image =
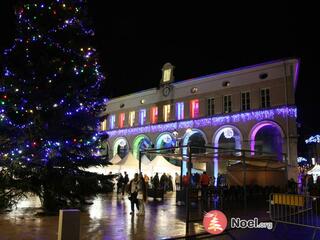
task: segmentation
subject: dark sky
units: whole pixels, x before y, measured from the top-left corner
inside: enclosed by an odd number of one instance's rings
[[[194,0],[190,4],[182,3],[177,7],[165,2],[155,2],[151,5],[130,6],[124,2],[119,6],[112,6],[111,1],[95,0],[89,0],[89,14],[96,32],[95,39],[95,46],[100,54],[100,60],[107,78],[105,93],[106,97],[113,97],[157,86],[161,76],[161,68],[164,63],[169,62],[176,66],[175,77],[177,81],[208,74],[214,73],[239,67],[287,57],[297,57],[301,59],[300,73],[296,95],[296,103],[298,107],[298,121],[301,125],[299,132],[303,139],[311,134],[320,133],[320,122],[317,117],[320,108],[319,103],[319,71],[320,67],[319,48],[319,42],[320,20],[317,11],[318,7],[309,3],[296,5],[291,1],[278,1],[274,2],[266,1],[257,1],[257,3],[244,5],[238,1],[221,1],[224,5],[204,5],[196,4]],[[11,44],[15,30],[13,0],[0,0],[0,26],[1,30],[0,43],[0,51]]]

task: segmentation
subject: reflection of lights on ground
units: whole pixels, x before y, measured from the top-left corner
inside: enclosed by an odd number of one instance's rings
[[[97,197],[93,202],[93,204],[90,208],[89,210],[89,214],[92,219],[100,219],[102,218],[103,210],[102,200],[101,197]]]
[[[16,207],[19,208],[25,208],[36,207],[40,207],[41,205],[39,198],[34,196],[27,196],[27,198],[24,198],[18,202]]]

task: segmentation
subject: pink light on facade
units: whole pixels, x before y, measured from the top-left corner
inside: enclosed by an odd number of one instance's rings
[[[125,113],[120,113],[119,116],[119,128],[123,128],[124,126],[125,117]]]
[[[152,107],[150,111],[151,111],[150,118],[151,118],[150,120],[152,124],[153,124],[157,123],[158,119],[158,107]]]
[[[199,116],[199,99],[193,99],[195,100],[191,100],[190,103],[190,118],[198,118]]]

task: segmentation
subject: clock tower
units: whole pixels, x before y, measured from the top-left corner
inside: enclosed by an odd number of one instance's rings
[[[162,76],[161,80],[160,85],[163,95],[163,96],[167,97],[170,94],[171,90],[170,83],[172,83],[174,79],[173,72],[174,66],[170,63],[166,63],[162,68]]]

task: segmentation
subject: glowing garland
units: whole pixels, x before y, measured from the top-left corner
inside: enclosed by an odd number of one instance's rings
[[[307,144],[316,143],[320,143],[320,135],[314,135],[316,136],[311,136],[311,137],[305,140],[306,145]]]
[[[281,107],[279,108],[270,109],[264,110],[260,110],[242,113],[232,114],[225,116],[221,116],[191,120],[173,122],[160,124],[150,125],[139,127],[120,129],[113,130],[101,132],[100,134],[107,134],[111,137],[118,137],[123,136],[136,135],[144,133],[154,133],[161,132],[172,131],[180,129],[195,128],[208,127],[213,127],[221,125],[234,123],[241,122],[256,121],[260,121],[268,119],[273,119],[277,117],[286,117],[297,118],[297,111],[296,107]]]

